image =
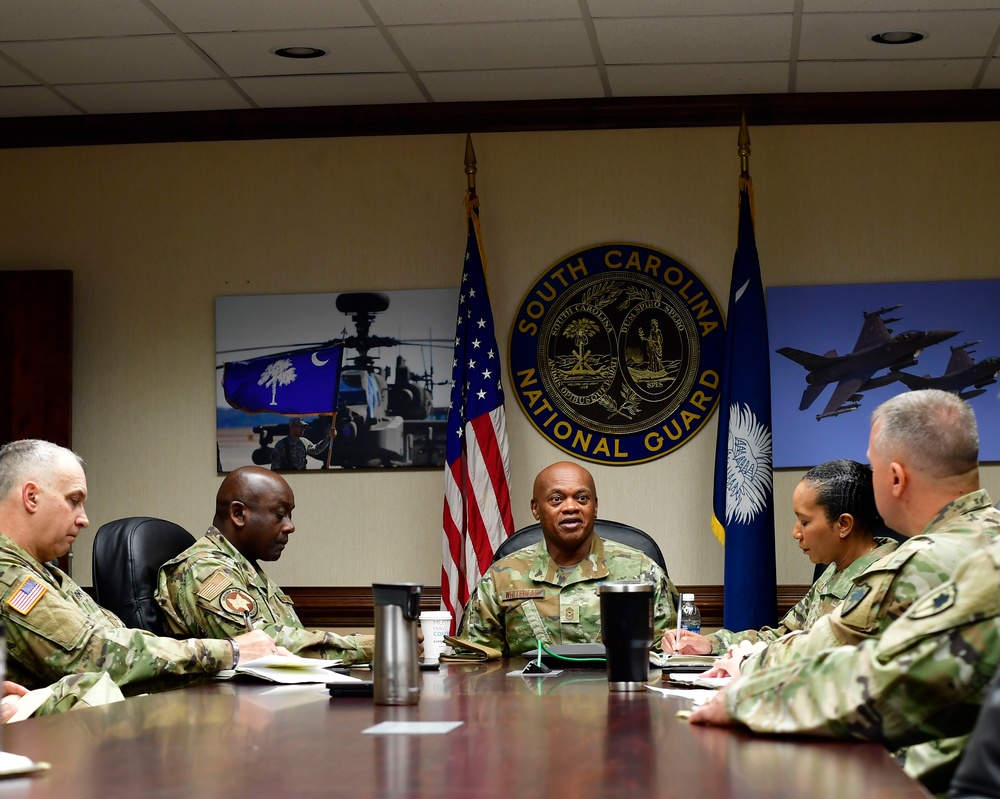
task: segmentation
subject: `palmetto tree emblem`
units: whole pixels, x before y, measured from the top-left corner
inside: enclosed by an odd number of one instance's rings
[[[594,321],[584,318],[579,318],[569,322],[563,332],[565,337],[574,339],[577,348],[574,354],[576,359],[575,365],[571,371],[575,373],[584,372],[593,373],[593,369],[588,363],[590,352],[583,350],[591,337],[595,335],[600,329]]]
[[[278,386],[285,386],[291,384],[296,379],[297,375],[294,367],[289,359],[278,359],[270,364],[262,374],[258,382],[258,386],[265,386],[270,388],[272,393],[270,405],[277,405],[276,398],[276,390]]]

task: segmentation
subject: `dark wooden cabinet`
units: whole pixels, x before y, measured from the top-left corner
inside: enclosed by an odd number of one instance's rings
[[[24,438],[40,438],[71,448],[72,416],[72,347],[73,273],[68,270],[41,270],[37,271],[0,271],[0,444]],[[66,569],[68,565],[63,558],[59,566]]]

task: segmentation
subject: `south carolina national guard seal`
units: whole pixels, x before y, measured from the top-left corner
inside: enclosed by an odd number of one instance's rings
[[[532,424],[557,447],[584,460],[618,466],[657,459],[684,444],[704,425],[718,402],[726,332],[722,312],[710,290],[690,268],[656,249],[632,244],[604,244],[572,254],[550,267],[526,293],[512,324],[510,344],[510,374],[518,402]]]

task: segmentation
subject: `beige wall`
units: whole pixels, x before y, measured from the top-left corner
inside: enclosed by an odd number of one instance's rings
[[[88,463],[92,528],[123,515],[146,514],[171,518],[197,533],[208,525],[219,480],[214,467],[214,296],[232,294],[446,287],[458,284],[464,240],[463,135],[152,145],[0,151],[0,269],[62,268],[75,271],[74,445]],[[998,277],[998,123],[925,125],[778,127],[752,129],[759,248],[765,285]],[[725,307],[736,232],[736,128],[476,135],[480,190],[494,311],[505,351],[508,326],[523,294],[541,272],[569,252],[606,241],[634,241],[664,250],[696,269]],[[437,470],[293,475],[298,531],[286,555],[268,571],[286,585],[363,585],[375,580],[412,580],[439,585],[442,476]],[[720,584],[724,557],[708,528],[715,418],[689,444],[657,462],[631,467],[594,467],[603,516],[639,524],[660,540],[675,580],[684,584]],[[508,410],[516,525],[526,524],[531,480],[538,469],[562,455],[533,429],[511,399]],[[790,494],[801,472],[776,475],[779,583],[807,583],[812,571],[790,540]],[[90,584],[90,534],[77,543],[75,577]],[[987,487],[1000,498],[1000,466],[985,469]]]

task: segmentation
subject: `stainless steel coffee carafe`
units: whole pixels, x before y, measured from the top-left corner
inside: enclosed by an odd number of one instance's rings
[[[374,675],[374,700],[376,704],[389,705],[405,705],[416,704],[419,699],[419,668],[417,634],[422,585],[413,583],[373,584],[375,620]]]

